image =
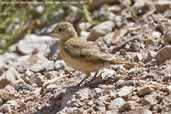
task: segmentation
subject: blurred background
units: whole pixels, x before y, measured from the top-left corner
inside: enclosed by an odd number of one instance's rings
[[[0,8],[0,53],[2,53],[6,52],[11,45],[17,42],[21,39],[22,39],[24,35],[34,33],[38,34],[46,27],[60,21],[65,21],[63,20],[69,21],[73,23],[76,23],[80,21],[80,20],[85,21],[92,21],[89,10],[90,10],[90,4],[94,3],[90,0],[91,1],[85,0],[74,0],[70,1],[66,0],[67,1],[59,0],[9,0],[5,0],[0,2]]]

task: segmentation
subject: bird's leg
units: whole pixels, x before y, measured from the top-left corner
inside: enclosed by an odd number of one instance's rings
[[[91,82],[96,79],[99,72],[97,71],[96,71],[93,77],[90,81]]]
[[[76,85],[79,86],[92,74],[90,73],[86,73],[86,77],[79,83]]]

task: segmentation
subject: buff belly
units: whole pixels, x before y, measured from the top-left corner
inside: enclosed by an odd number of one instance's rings
[[[60,55],[64,61],[65,61],[67,65],[77,70],[84,72],[92,72],[104,67],[105,66],[107,66],[103,64],[105,63],[93,63],[86,61],[85,61],[81,59],[82,58],[78,59],[73,58],[64,51],[66,50],[61,49],[60,51]]]

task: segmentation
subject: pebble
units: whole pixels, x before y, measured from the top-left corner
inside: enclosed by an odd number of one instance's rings
[[[45,61],[45,62],[32,65],[30,68],[31,71],[37,73],[35,72],[40,72],[44,70],[47,71],[55,69],[54,68],[54,62],[52,61]]]
[[[148,95],[144,96],[144,98],[142,100],[143,105],[156,105],[158,101],[157,99],[156,99],[158,94],[154,92],[155,93],[152,93]]]
[[[15,81],[20,78],[20,74],[17,72],[15,68],[12,67],[10,68],[5,72],[1,75],[0,80],[0,89],[3,88],[10,83]]]
[[[164,39],[165,43],[171,44],[171,32],[169,31],[167,31],[164,35]]]
[[[78,25],[78,29],[79,27],[80,31],[86,31],[92,26],[91,23],[85,22],[80,23]]]
[[[105,105],[100,101],[97,101],[95,102],[96,106],[94,106],[94,109],[96,112],[103,113],[106,111]]]
[[[114,32],[110,33],[109,33],[103,37],[103,40],[108,47],[112,45],[114,38],[113,38],[115,34]]]
[[[148,110],[145,110],[143,114],[152,114],[152,111]]]
[[[108,33],[112,32],[113,27],[114,29],[115,24],[111,21],[107,21],[102,23],[101,23],[92,28],[89,36],[87,40],[92,41],[96,40],[97,39],[101,36],[103,36],[107,34]]]
[[[101,77],[104,79],[115,79],[116,78],[115,75],[116,77],[116,72],[114,70],[110,69],[104,68],[102,71]]]
[[[117,98],[111,101],[112,109],[115,110],[113,109],[118,109],[123,106],[126,102],[123,98],[119,97],[120,98]]]
[[[21,40],[17,43],[17,50],[19,53],[26,54],[31,54],[36,48],[36,50],[44,55],[48,55],[48,54],[50,51],[50,47],[54,42],[55,44],[56,40],[50,37],[46,36],[39,36],[32,34],[31,35],[27,35]]]
[[[132,93],[133,89],[133,87],[131,86],[125,86],[121,88],[117,93],[118,96],[121,97],[122,97],[127,100],[129,95]]]
[[[147,86],[146,86],[139,88],[137,92],[138,96],[140,96],[141,97],[149,94],[153,91],[151,87]]]
[[[170,46],[166,46],[159,50],[156,55],[155,57],[156,61],[157,64],[161,64],[167,60],[171,59],[171,46],[169,45]]]
[[[75,97],[81,101],[83,101],[89,99],[89,97],[90,97],[92,93],[90,89],[89,88],[86,88],[82,89],[77,92]]]
[[[63,68],[67,65],[66,64],[63,60],[57,60],[55,63],[55,68],[56,70],[61,69],[65,69]]]
[[[131,109],[132,103],[131,102],[127,102],[119,108],[119,112],[122,112],[127,111]]]
[[[144,58],[142,54],[138,53],[137,53],[134,58],[135,63],[136,62],[140,62],[143,61]]]
[[[11,114],[12,110],[10,104],[3,104],[0,108],[0,112],[2,112],[6,113]]]

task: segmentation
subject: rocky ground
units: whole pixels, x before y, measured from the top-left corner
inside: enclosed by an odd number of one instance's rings
[[[100,2],[92,7],[92,16],[93,18],[102,22],[94,25],[89,22],[85,22],[81,21],[75,25],[80,37],[92,41],[101,48],[102,51],[135,63],[138,66],[112,65],[99,71],[98,76],[95,80],[91,81],[80,87],[73,87],[83,79],[85,75],[78,71],[76,71],[65,64],[58,54],[58,41],[50,37],[37,35],[34,34],[26,36],[16,44],[10,47],[10,51],[0,56],[0,114],[171,114],[171,44],[171,35],[170,31],[171,17],[171,1],[161,0],[152,1],[150,0],[136,0],[131,3],[131,0],[124,0],[124,2],[105,0]],[[64,18],[74,23],[77,18],[77,8],[73,6],[69,9],[73,12],[69,14]],[[94,74],[92,73],[89,79],[90,81]]]

